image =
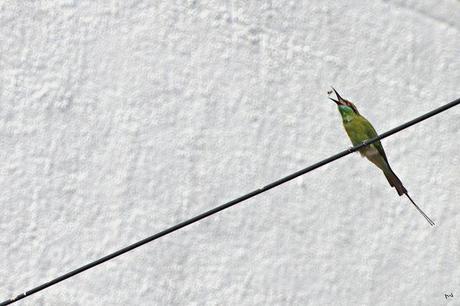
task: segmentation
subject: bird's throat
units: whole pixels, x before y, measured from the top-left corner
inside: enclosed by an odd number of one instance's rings
[[[353,110],[353,109],[347,106],[341,105],[339,105],[338,109],[341,115],[344,124],[345,123],[352,121],[356,116],[356,115]]]
[[[351,114],[347,113],[343,113],[341,114],[342,116],[343,123],[347,123],[351,122],[354,118],[355,117]]]

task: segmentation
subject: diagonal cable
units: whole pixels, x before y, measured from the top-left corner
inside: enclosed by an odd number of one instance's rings
[[[287,182],[297,177],[307,173],[343,157],[357,151],[363,147],[390,136],[418,123],[460,104],[460,98],[453,101],[392,129],[360,144],[338,153],[332,156],[307,167],[242,196],[175,225],[144,239],[130,245],[71,271],[7,300],[0,303],[0,306],[9,305],[56,284],[119,256],[162,237],[217,213],[253,197]]]

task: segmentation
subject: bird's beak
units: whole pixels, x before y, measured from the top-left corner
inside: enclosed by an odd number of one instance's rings
[[[338,99],[334,99],[329,97],[329,99],[333,101],[338,105],[343,105],[345,100],[341,97],[339,93],[332,87],[331,87],[335,94],[336,94],[337,98]]]
[[[338,105],[339,105],[339,102],[338,101],[334,99],[329,97],[329,99],[333,101]]]

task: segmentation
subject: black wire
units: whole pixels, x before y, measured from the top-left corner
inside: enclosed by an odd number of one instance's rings
[[[303,169],[269,184],[263,187],[205,212],[192,218],[177,224],[158,233],[137,242],[105,256],[99,259],[80,267],[30,290],[15,297],[0,303],[0,306],[8,305],[18,301],[26,297],[43,290],[58,283],[103,263],[148,243],[182,228],[237,204],[280,185],[309,172],[325,165],[354,152],[365,146],[387,137],[444,111],[456,105],[460,104],[460,98],[447,104],[394,128],[374,138],[368,140],[360,144],[343,151],[323,160]]]

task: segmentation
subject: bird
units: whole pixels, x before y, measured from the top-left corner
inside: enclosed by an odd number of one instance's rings
[[[346,132],[354,146],[358,145],[370,139],[377,137],[378,135],[371,123],[363,116],[359,112],[356,106],[351,102],[341,97],[339,93],[332,87],[331,87],[336,96],[336,99],[330,97],[328,98],[336,103]],[[382,145],[380,141],[377,141],[359,149],[360,154],[378,167],[383,172],[391,187],[395,188],[399,196],[406,195],[409,200],[428,222],[431,226],[436,225],[420,208],[412,199],[401,181],[392,169]],[[328,95],[332,94],[332,91],[328,91]]]

